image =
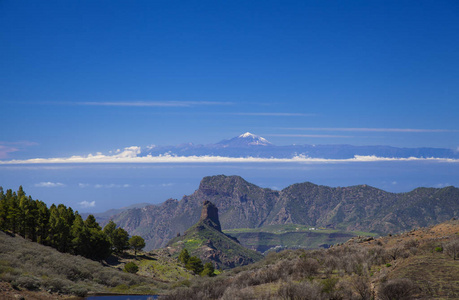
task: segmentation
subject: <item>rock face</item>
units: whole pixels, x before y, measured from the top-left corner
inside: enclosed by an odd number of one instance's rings
[[[221,227],[218,216],[218,209],[214,204],[207,200],[205,201],[204,201],[201,213],[200,221],[208,225],[221,232]]]
[[[259,228],[267,225],[300,224],[314,227],[341,228],[352,231],[369,231],[384,234],[410,230],[416,227],[425,227],[437,224],[455,217],[459,218],[459,189],[454,187],[436,188],[419,188],[407,193],[391,193],[365,185],[346,187],[332,187],[316,185],[309,182],[294,184],[280,191],[259,187],[246,181],[242,177],[218,175],[203,178],[198,189],[193,194],[183,197],[180,201],[171,199],[159,205],[153,205],[126,211],[114,217],[113,221],[132,235],[141,235],[147,242],[146,250],[162,247],[172,238],[181,233],[200,220],[201,216],[207,215],[214,228],[226,230],[236,228]],[[203,212],[202,203],[210,200],[218,209],[217,213],[210,209]],[[219,223],[215,222],[216,218],[211,216],[219,215]]]

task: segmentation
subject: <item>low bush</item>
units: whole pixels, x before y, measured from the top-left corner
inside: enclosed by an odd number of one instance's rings
[[[127,263],[124,267],[124,271],[130,273],[134,274],[138,272],[139,269],[137,265],[133,262],[131,262]]]
[[[297,283],[288,282],[281,285],[278,291],[277,295],[282,299],[288,300],[292,299],[311,300],[316,300],[327,299],[327,297],[322,294],[321,287],[317,284],[307,282]]]
[[[13,286],[18,287],[24,288],[28,290],[38,290],[41,284],[41,282],[38,278],[31,276],[24,276],[16,278],[12,284]]]
[[[418,289],[414,283],[410,280],[406,278],[399,279],[393,279],[383,283],[379,286],[378,294],[381,300],[391,300],[395,299],[400,300],[407,300],[414,299],[416,293]]]

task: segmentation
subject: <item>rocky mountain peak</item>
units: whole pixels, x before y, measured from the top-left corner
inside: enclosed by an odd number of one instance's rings
[[[212,202],[205,200],[207,201],[204,201],[201,213],[200,222],[202,222],[208,225],[221,232],[221,227],[218,216],[218,209]]]

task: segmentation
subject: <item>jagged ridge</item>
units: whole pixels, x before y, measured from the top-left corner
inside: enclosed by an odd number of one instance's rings
[[[219,220],[223,229],[244,228],[258,228],[266,225],[285,224],[300,224],[318,227],[326,227],[377,232],[381,234],[394,233],[418,227],[429,226],[459,216],[459,189],[454,187],[438,188],[420,188],[407,193],[394,194],[365,185],[335,188],[316,185],[308,182],[292,185],[280,191],[262,188],[248,182],[238,176],[217,175],[203,178],[198,189],[191,195],[182,197],[181,201],[170,199],[160,205],[154,205],[126,211],[114,217],[114,221],[132,234],[142,235],[147,241],[147,249],[162,247],[178,233],[182,233],[200,219],[202,201],[210,201],[218,207],[220,214]]]

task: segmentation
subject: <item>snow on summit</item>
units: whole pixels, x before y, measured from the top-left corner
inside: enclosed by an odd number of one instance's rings
[[[239,138],[244,138],[251,137],[255,138],[259,137],[249,132],[247,132],[245,133],[240,135]]]
[[[238,136],[238,139],[244,139],[248,141],[247,144],[250,145],[271,145],[271,143],[267,140],[264,138],[253,134],[249,132],[245,132],[247,133],[241,134],[242,135]]]

